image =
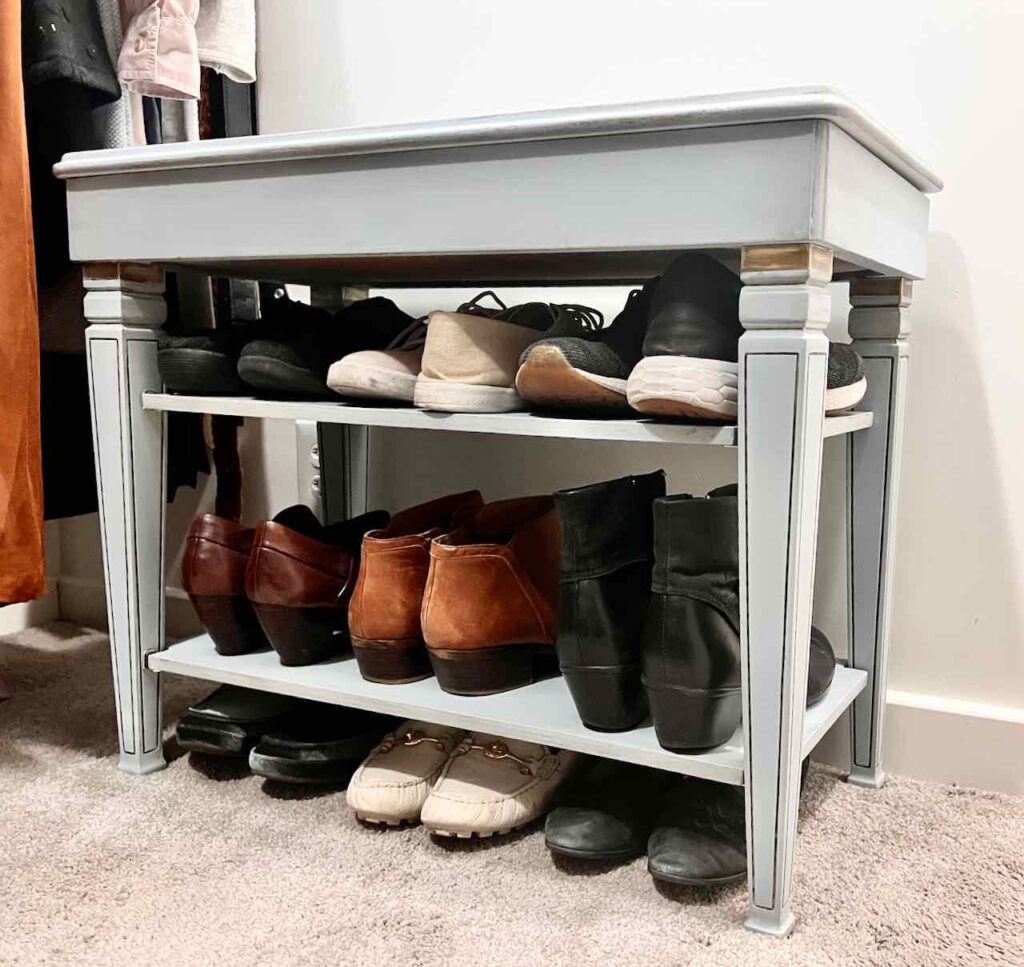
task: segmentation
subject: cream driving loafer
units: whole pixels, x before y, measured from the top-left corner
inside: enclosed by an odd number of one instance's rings
[[[465,838],[507,833],[534,820],[545,813],[554,794],[569,776],[578,758],[576,753],[521,741],[502,739],[493,735],[473,734],[463,738],[456,747],[422,807],[421,821],[433,834]]]
[[[454,749],[466,733],[460,730],[418,721],[406,721],[381,741],[355,772],[347,788],[346,799],[358,818],[366,822],[396,825],[418,821],[423,804]]]

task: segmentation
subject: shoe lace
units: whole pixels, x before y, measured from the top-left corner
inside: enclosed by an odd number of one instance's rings
[[[563,316],[567,316],[582,331],[590,333],[596,333],[604,327],[604,316],[600,311],[581,304],[560,304],[551,306],[556,318],[556,324]]]
[[[444,740],[426,734],[411,727],[401,734],[395,733],[390,734],[383,739],[377,750],[379,754],[387,754],[400,745],[406,747],[414,747],[424,743],[431,743],[442,753],[447,752],[447,746]]]
[[[427,316],[419,318],[399,332],[388,345],[387,349],[404,349],[409,350],[421,348],[425,345],[427,330]]]
[[[486,290],[481,292],[468,302],[464,303],[458,307],[457,312],[490,317],[502,311],[506,311],[508,307],[492,290]],[[498,309],[489,308],[478,304],[488,296],[498,305]]]
[[[452,756],[463,756],[473,752],[478,752],[487,758],[494,760],[508,759],[515,763],[522,775],[535,775],[536,761],[518,757],[510,751],[506,743],[499,740],[483,743],[474,741],[472,737],[467,736],[463,738],[453,751]]]

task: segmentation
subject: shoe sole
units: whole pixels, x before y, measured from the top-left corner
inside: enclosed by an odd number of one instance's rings
[[[736,420],[738,413],[738,364],[726,361],[680,356],[654,356],[643,359],[634,369],[627,382],[627,398],[630,406],[644,415],[726,421]],[[825,415],[834,415],[851,409],[863,399],[867,388],[866,378],[862,378],[855,383],[825,390]]]
[[[646,415],[666,417],[726,421],[735,420],[737,413],[738,383],[738,363],[725,361],[682,356],[650,356],[641,360],[633,370],[627,382],[627,399],[630,406]]]
[[[629,406],[626,399],[626,380],[592,374],[571,365],[560,349],[554,346],[538,346],[530,350],[516,377],[516,389],[525,399],[542,406],[605,411],[610,410],[628,410]]]
[[[746,870],[740,873],[718,878],[700,878],[684,877],[656,871],[648,863],[648,872],[655,881],[698,887],[715,887],[729,885],[745,881],[747,877]]]
[[[354,811],[357,819],[362,822],[377,825],[382,825],[395,828],[406,826],[414,826],[419,824],[419,817],[403,818],[397,818],[390,816]]]
[[[385,368],[362,365],[345,365],[342,359],[330,367],[327,378],[327,384],[330,389],[341,396],[365,399],[375,399],[406,402],[413,402],[414,398],[417,376],[393,371]]]
[[[425,826],[432,835],[448,838],[469,839],[477,838],[483,839],[492,837],[498,835],[507,835],[515,830],[527,825],[527,823],[523,823],[518,825],[496,830],[475,831],[459,830],[448,830],[431,826]]]
[[[857,382],[844,386],[826,390],[825,397],[826,415],[834,415],[851,409],[861,402],[866,393],[867,385],[866,378],[861,377]]]
[[[237,367],[238,376],[249,386],[260,391],[295,396],[322,398],[331,397],[325,383],[314,373],[306,369],[294,366],[272,357],[251,355],[240,357]]]
[[[550,852],[575,859],[599,862],[627,862],[643,855],[645,851],[643,848],[617,851],[597,851],[576,849],[564,847],[546,841],[546,846]]]
[[[440,380],[419,376],[416,381],[413,402],[418,408],[436,411],[462,413],[489,413],[517,411],[524,409],[524,400],[514,388],[486,386]]]
[[[245,395],[249,389],[237,374],[237,358],[224,353],[191,348],[158,349],[158,370],[167,390],[172,393],[188,395]]]
[[[365,680],[382,684],[405,684],[433,677],[434,674],[423,638],[388,640],[367,639],[352,635],[351,642],[361,677]]]

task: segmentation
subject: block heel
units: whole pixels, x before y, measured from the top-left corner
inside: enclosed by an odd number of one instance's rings
[[[563,667],[562,673],[567,683],[581,721],[586,727],[596,731],[615,732],[632,729],[644,719],[648,712],[647,700],[640,681],[639,669],[631,666],[578,667]]]
[[[279,656],[281,664],[287,666],[297,666],[313,664],[349,652],[350,645],[345,612],[331,608],[294,608],[285,606],[254,603],[254,607],[266,637]]]
[[[741,693],[739,688],[727,688],[714,690],[694,689],[666,684],[645,684],[656,734],[660,745],[667,750],[678,752],[694,752],[713,748],[729,740],[741,723]]]
[[[440,687],[445,691],[453,694],[474,696],[498,693],[533,683],[535,679],[535,652],[539,646],[526,644],[467,650],[429,650],[429,658]]]
[[[269,647],[269,643],[264,633],[250,601],[243,595],[199,595],[189,594],[190,599],[200,620],[212,639],[217,653],[226,656],[234,656]]]
[[[365,680],[387,684],[404,684],[428,678],[434,674],[425,644],[421,638],[394,640],[374,640],[351,636],[352,647],[361,675]]]

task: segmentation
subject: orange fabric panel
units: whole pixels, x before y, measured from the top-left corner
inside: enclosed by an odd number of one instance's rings
[[[0,0],[0,603],[23,601],[39,596],[44,591],[43,528],[39,400],[39,336],[26,135],[22,89],[20,0]]]

